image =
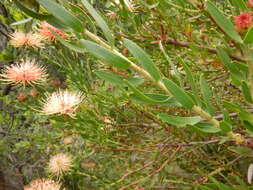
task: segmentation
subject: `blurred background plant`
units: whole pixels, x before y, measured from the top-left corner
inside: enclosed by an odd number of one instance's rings
[[[252,24],[250,13],[248,25],[240,25],[239,29],[244,30],[237,31],[232,23],[235,17],[242,12],[250,12],[250,4],[243,0],[238,1],[166,0],[108,0],[100,1],[74,0],[68,1],[64,0],[54,1],[50,0],[18,1],[5,0],[0,2],[0,39],[0,66],[2,74],[6,66],[15,65],[23,60],[29,59],[46,68],[48,74],[46,83],[38,85],[28,85],[24,86],[1,83],[0,122],[1,187],[7,189],[23,189],[24,185],[31,184],[25,188],[33,188],[31,181],[40,178],[50,178],[61,183],[67,189],[77,190],[82,189],[198,189],[202,190],[217,189],[251,189],[252,169],[248,169],[252,159],[252,122],[251,73],[250,68],[251,62]],[[44,103],[50,95],[59,89],[74,92],[82,92],[84,99],[71,116],[62,114],[47,116],[41,112]],[[40,42],[44,45],[30,46],[32,38],[25,38],[20,47],[14,47],[7,41],[14,37],[14,31],[44,35]],[[53,171],[64,171],[59,175],[55,175]]]

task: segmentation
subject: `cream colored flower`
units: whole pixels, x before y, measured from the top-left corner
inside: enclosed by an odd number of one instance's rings
[[[20,63],[11,65],[10,66],[6,66],[3,71],[3,74],[0,74],[1,79],[0,80],[4,81],[8,83],[15,84],[20,84],[24,85],[29,84],[39,84],[45,81],[47,77],[47,75],[44,67],[40,66],[33,61],[29,60],[24,61],[23,59]]]
[[[62,173],[66,172],[70,171],[72,166],[73,160],[71,156],[67,154],[63,153],[59,153],[51,157],[49,161],[48,168],[49,172],[53,174],[58,176],[64,174]]]
[[[61,184],[49,179],[41,178],[39,179],[38,179],[31,181],[29,185],[24,186],[24,190],[60,190],[61,188]]]
[[[32,47],[40,47],[42,46],[42,42],[43,38],[39,35],[35,33],[26,33],[18,31],[10,35],[10,44],[15,47],[27,46]]]
[[[83,94],[79,92],[71,92],[67,90],[63,91],[59,90],[59,91],[53,93],[49,96],[47,98],[44,103],[42,110],[43,113],[47,115],[57,114],[73,116],[75,115],[74,113],[75,111],[83,100]]]

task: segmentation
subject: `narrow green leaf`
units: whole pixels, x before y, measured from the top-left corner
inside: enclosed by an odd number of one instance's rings
[[[203,104],[205,104],[206,108],[207,111],[212,115],[214,115],[215,111],[215,109],[211,104],[210,99],[212,98],[213,94],[212,90],[209,87],[203,75],[201,75],[200,78],[200,82],[201,92],[203,96],[204,101]]]
[[[163,82],[166,87],[170,92],[177,100],[180,103],[185,107],[189,109],[190,109],[194,106],[194,102],[193,101],[189,95],[186,95],[188,94],[176,84],[170,80],[168,79],[163,79]]]
[[[130,97],[132,99],[139,102],[140,103],[142,103],[152,105],[168,106],[171,107],[181,107],[182,105],[173,97],[169,97],[164,95],[158,94],[153,94],[145,93],[144,95],[153,100],[152,102],[148,102],[144,100],[137,95],[135,94],[131,94]]]
[[[250,148],[237,146],[231,146],[233,147],[228,147],[229,150],[238,154],[242,156],[251,157],[253,157],[252,150]]]
[[[236,7],[242,11],[247,11],[248,9],[248,8],[244,0],[231,0],[231,3]]]
[[[161,80],[161,74],[159,70],[155,65],[151,59],[145,51],[136,44],[133,42],[127,39],[124,39],[124,44],[127,48],[134,56],[147,72],[157,81]]]
[[[205,186],[200,185],[198,188],[200,189],[198,190],[214,190]]]
[[[198,116],[192,117],[183,117],[168,115],[163,113],[158,115],[158,118],[167,123],[172,125],[177,126],[184,127],[188,125],[194,125],[198,123],[202,120],[202,118]]]
[[[106,62],[106,63],[110,64],[110,65],[120,69],[126,69],[130,67],[130,63],[125,59],[117,55],[111,51],[103,47],[102,47],[95,43],[90,41],[81,39],[81,44],[85,47],[87,51],[102,61]]]
[[[229,115],[229,112],[227,110],[223,109],[222,110],[223,118],[224,122],[225,120],[226,122],[231,124],[231,119]]]
[[[87,0],[81,0],[81,1],[84,6],[89,12],[91,15],[95,20],[98,25],[102,30],[106,38],[110,43],[112,46],[114,43],[114,38],[113,33],[109,28],[107,24],[104,20],[93,7]]]
[[[220,127],[223,133],[227,134],[228,132],[232,131],[232,127],[228,122],[224,121],[220,122]]]
[[[200,80],[201,91],[203,95],[203,97],[205,101],[209,101],[212,97],[212,92],[207,83],[203,75],[201,75]]]
[[[248,84],[244,81],[242,83],[242,91],[246,101],[250,102],[248,103],[253,103],[250,91]]]
[[[48,19],[52,17],[52,15],[48,15],[40,14],[28,8],[23,5],[17,0],[14,1],[14,2],[19,9],[28,15],[39,20],[44,20]]]
[[[248,31],[246,35],[245,34],[244,43],[250,44],[251,43],[253,43],[253,27],[251,27]]]
[[[206,2],[206,6],[207,10],[212,17],[220,28],[231,38],[236,41],[240,43],[242,43],[243,42],[240,36],[235,29],[233,23],[225,16],[224,15],[210,0],[209,0]]]
[[[206,133],[217,133],[221,131],[220,127],[219,126],[215,126],[209,123],[199,123],[193,126],[190,127],[192,127],[198,131]]]
[[[129,81],[132,85],[137,86],[143,82],[144,81],[143,78],[131,77],[133,78],[126,78],[117,74],[111,72],[103,71],[95,71],[95,73],[97,76],[103,80],[104,80],[110,83],[120,87],[125,87],[127,86],[123,80],[125,80]]]
[[[243,121],[244,125],[245,128],[252,133],[253,133],[253,125],[251,123],[247,121]]]
[[[242,111],[241,107],[232,103],[225,101],[224,100],[223,104],[225,107],[233,111],[237,112],[241,112]]]
[[[23,19],[12,23],[9,25],[14,26],[24,24],[31,21],[33,18],[29,17],[30,18]]]
[[[95,73],[98,77],[111,83],[115,85],[122,86],[124,86],[123,79],[124,79],[123,77],[111,72],[101,71],[96,71]]]
[[[83,31],[83,27],[81,22],[74,16],[64,8],[62,6],[51,0],[37,0],[46,10],[58,19],[67,26],[73,29],[78,32],[82,32]]]
[[[236,85],[241,85],[241,80],[245,79],[244,78],[242,73],[240,72],[235,64],[236,63],[233,63],[228,55],[224,49],[220,47],[218,47],[217,50],[218,56],[221,61],[222,61],[225,66],[231,73],[231,77],[233,81]]]
[[[253,117],[252,113],[250,113],[246,111],[241,111],[239,114],[239,116],[240,120],[245,121],[249,121],[247,122],[253,123]]]
[[[196,85],[195,80],[191,71],[187,65],[182,59],[181,62],[183,66],[186,73],[187,78],[190,83],[194,96],[194,97],[199,105],[200,105],[201,102],[199,96],[199,91],[197,89]]]
[[[147,102],[148,103],[155,104],[164,103],[169,100],[170,97],[166,98],[168,99],[162,100],[156,100],[149,97],[145,95],[143,94],[145,93],[143,93],[132,85],[129,81],[125,80],[124,80],[128,86],[134,93],[137,97],[143,101]]]

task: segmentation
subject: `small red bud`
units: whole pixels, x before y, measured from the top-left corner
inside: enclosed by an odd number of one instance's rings
[[[16,98],[21,102],[25,101],[27,97],[26,94],[22,93],[19,93],[18,97]]]

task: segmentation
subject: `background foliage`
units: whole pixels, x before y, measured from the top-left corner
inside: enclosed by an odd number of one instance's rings
[[[0,64],[1,68],[25,58],[32,58],[46,67],[50,76],[46,86],[24,87],[1,84],[0,117],[0,138],[1,173],[7,185],[17,189],[39,177],[52,177],[47,170],[47,164],[50,156],[60,152],[70,152],[75,158],[73,170],[61,179],[66,189],[198,189],[202,190],[217,189],[252,189],[247,180],[247,170],[252,158],[252,107],[250,74],[251,54],[247,56],[246,51],[251,52],[251,34],[246,31],[238,33],[234,28],[233,17],[243,11],[250,11],[243,0],[237,1],[168,0],[98,1],[74,0],[70,1],[59,0],[56,5],[50,0],[26,1],[5,1],[1,2],[1,43]],[[60,39],[47,43],[44,48],[15,48],[7,44],[8,36],[13,30],[32,31],[38,30],[39,24],[45,18],[51,24],[67,32],[72,37],[66,40]],[[46,93],[51,93],[59,88],[85,92],[85,100],[77,111],[76,118],[61,116],[46,116],[37,112]],[[218,125],[192,110],[194,104],[208,113],[210,117],[219,121]],[[22,102],[17,98],[23,92],[27,98]],[[132,63],[144,69],[139,72],[133,68]],[[233,134],[239,134],[245,141],[241,142]],[[34,97],[29,94],[36,89],[38,96]],[[167,86],[161,89],[161,81]],[[148,77],[143,75],[147,71]]]

